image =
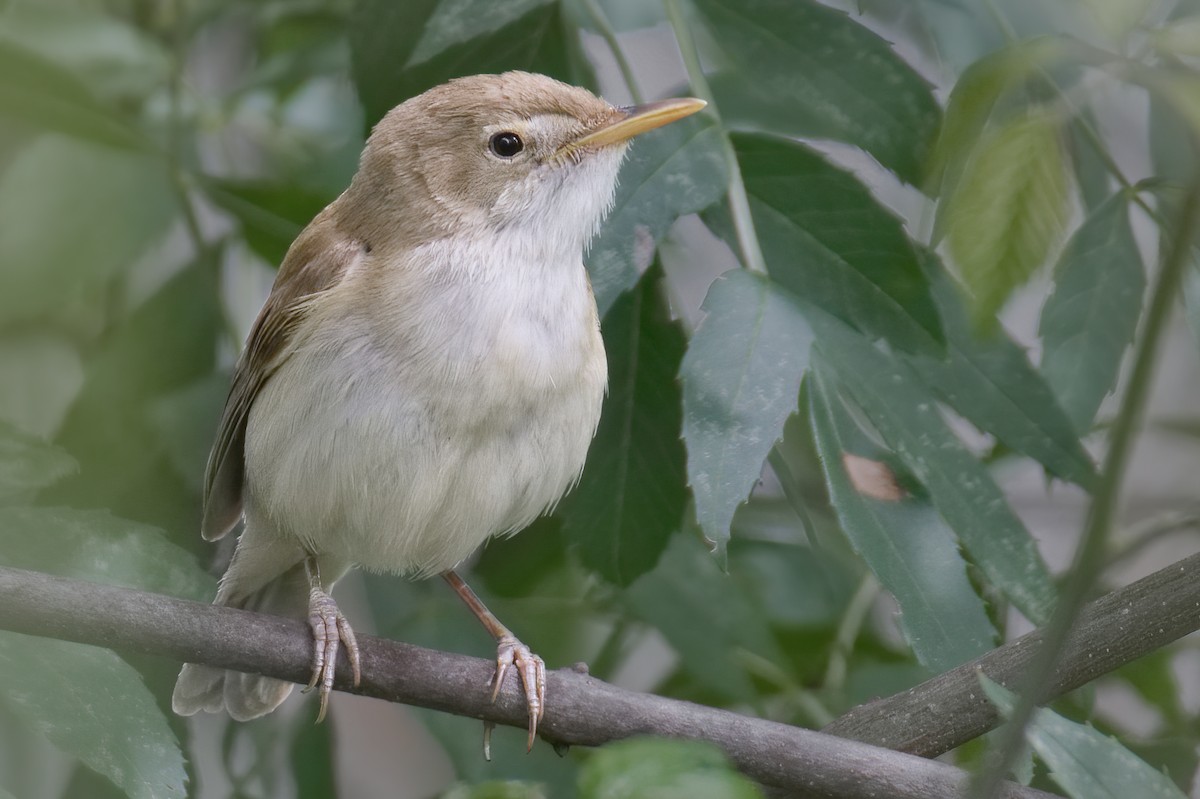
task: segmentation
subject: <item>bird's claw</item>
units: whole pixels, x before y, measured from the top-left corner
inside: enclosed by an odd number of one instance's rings
[[[313,634],[314,643],[312,676],[304,691],[308,692],[319,685],[320,707],[316,722],[320,723],[326,716],[329,698],[333,687],[338,652],[341,644],[345,644],[347,656],[352,670],[354,686],[358,686],[361,678],[359,649],[352,629],[330,595],[319,588],[314,587],[310,592],[309,605],[309,624]]]
[[[525,696],[529,719],[527,751],[531,750],[536,736],[537,726],[544,712],[545,704],[546,675],[544,661],[538,656],[532,653],[529,648],[514,637],[506,636],[498,639],[497,658],[497,665],[492,688],[492,702],[496,700],[505,677],[510,667],[515,667]],[[490,730],[485,727],[485,758],[490,754]]]

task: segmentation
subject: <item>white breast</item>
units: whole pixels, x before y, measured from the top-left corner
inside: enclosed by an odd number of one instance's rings
[[[337,554],[370,569],[428,575],[453,567],[488,537],[521,529],[562,496],[579,474],[597,423],[606,379],[606,364],[592,297],[578,253],[543,252],[515,230],[456,248],[440,241],[409,254],[410,262],[361,269],[320,302],[296,338],[296,351],[270,380],[251,410],[247,441],[248,522],[300,538],[312,551]]]

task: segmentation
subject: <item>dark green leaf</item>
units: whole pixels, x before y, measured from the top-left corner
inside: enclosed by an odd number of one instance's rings
[[[949,249],[974,300],[973,316],[978,324],[986,323],[1001,307],[1013,290],[1024,284],[1047,259],[1063,231],[1070,210],[1067,171],[1060,136],[1061,121],[1054,112],[1038,111],[1006,122],[983,136],[965,167],[961,183],[945,210]]]
[[[7,566],[46,572],[91,581],[111,584],[199,600],[209,600],[215,592],[214,580],[198,564],[190,553],[169,541],[161,530],[115,517],[105,511],[79,510],[64,508],[0,508],[0,562]]]
[[[780,665],[786,662],[775,641],[762,611],[737,584],[721,571],[716,562],[694,536],[676,535],[656,568],[632,584],[625,593],[631,614],[656,628],[680,656],[682,666],[718,696],[749,702],[757,694],[740,657],[743,650]]]
[[[269,264],[278,266],[297,235],[333,198],[326,193],[296,185],[211,179],[204,182],[209,197],[238,220],[246,243]]]
[[[1113,389],[1124,352],[1133,340],[1141,310],[1146,277],[1130,223],[1127,195],[1117,194],[1095,210],[1069,241],[1055,271],[1055,288],[1042,311],[1039,331],[1043,339],[1044,352],[1041,369],[1079,433],[1088,433],[1103,397]]]
[[[6,220],[0,239],[0,263],[5,264],[4,291],[0,293],[0,321],[29,320],[101,296],[113,277],[127,270],[147,248],[159,241],[176,215],[175,195],[164,164],[148,156],[104,147],[58,135],[43,135],[21,151],[0,180],[0,219]]]
[[[677,122],[636,140],[621,171],[613,208],[586,258],[598,307],[603,315],[620,294],[630,288],[653,260],[657,244],[673,222],[681,216],[702,210],[719,199],[727,185],[727,168],[720,149],[720,132],[708,117]]]
[[[157,799],[186,796],[183,756],[178,743],[158,705],[137,671],[109,650],[79,644],[2,632],[0,636],[0,670],[5,676],[0,683],[0,698],[5,707],[63,750],[109,778],[132,799]]]
[[[1128,799],[1135,796],[1141,799],[1185,799],[1185,795],[1167,776],[1139,758],[1114,738],[1107,737],[1090,726],[1071,721],[1045,708],[1037,710],[1025,731],[1026,740],[1044,762],[1049,766],[1052,778],[1074,799]],[[981,673],[980,682],[987,697],[1006,716],[1011,714],[1016,703],[1016,696]]]
[[[679,528],[687,498],[683,446],[680,437],[682,410],[677,375],[686,340],[678,324],[670,320],[659,292],[660,269],[651,269],[634,290],[622,296],[605,317],[603,326],[609,362],[609,392],[603,407],[600,423],[578,488],[564,502],[561,513],[567,538],[578,548],[584,564],[614,583],[626,585],[655,565],[671,533]]]
[[[38,489],[52,484],[77,469],[75,461],[64,451],[37,438],[24,433],[5,421],[0,420],[0,505],[27,503]]]
[[[831,139],[859,146],[906,181],[916,184],[939,122],[940,110],[928,83],[892,51],[890,44],[843,13],[809,0],[750,0],[733,4],[721,0],[695,0],[697,8],[731,65],[730,71],[713,77],[713,86],[723,118],[735,127],[801,137]]]
[[[779,139],[741,135],[733,137],[762,248],[771,276],[783,286],[874,337],[882,337],[903,350],[933,350],[930,340],[942,341],[942,330],[936,307],[915,252],[898,219],[882,208],[854,176],[833,166],[805,146]]]
[[[332,724],[302,724],[291,745],[290,756],[296,787],[296,799],[327,799],[337,796],[337,784],[335,778],[335,740]]]
[[[196,530],[199,522],[199,499],[172,467],[170,449],[155,427],[154,403],[210,375],[215,365],[217,336],[221,327],[216,281],[215,257],[203,258],[178,273],[112,331],[88,365],[86,383],[64,425],[58,441],[80,461],[80,475],[64,481],[48,493],[51,500],[65,504],[108,507],[123,516],[149,521],[172,530]],[[180,424],[195,426],[193,433],[179,432],[180,437],[208,435],[215,430],[220,407],[212,406],[206,416],[176,420]]]
[[[94,97],[86,85],[68,70],[12,41],[0,37],[0,106],[5,120],[17,121],[39,130],[55,131],[92,142],[124,149],[143,149],[146,145],[139,133],[114,114]]]
[[[706,536],[722,550],[728,540],[735,508],[745,501],[760,475],[764,461],[773,444],[782,436],[784,421],[795,411],[801,379],[807,367],[812,333],[794,299],[770,280],[742,270],[732,270],[713,283],[702,307],[707,315],[694,333],[682,365],[685,439],[688,451],[688,479],[695,493],[697,520]]]
[[[1054,475],[1088,488],[1096,475],[1090,457],[1080,443],[1079,436],[1047,382],[1031,364],[1025,351],[1000,328],[982,332],[970,322],[957,286],[935,255],[925,252],[924,262],[947,334],[947,347],[943,358],[922,353],[906,357],[929,388],[958,413],[1012,449],[1035,459]]]
[[[514,69],[538,72],[568,80],[572,73],[560,5],[556,0],[523,0],[513,3],[497,4],[488,0],[415,0],[398,4],[390,0],[363,0],[351,21],[350,34],[355,82],[371,123],[397,104],[451,78],[480,73],[496,73]]]
[[[834,319],[812,308],[808,316],[817,334],[817,348],[843,388],[851,395],[889,446],[927,489],[936,508],[957,535],[964,548],[985,574],[1036,625],[1047,621],[1056,594],[1046,567],[1033,540],[986,469],[958,440],[940,415],[937,402],[908,367],[884,353]]]
[[[981,599],[970,584],[956,538],[928,502],[908,496],[895,499],[874,498],[862,492],[844,460],[848,455],[878,461],[884,456],[855,425],[825,376],[828,367],[819,362],[809,389],[809,411],[832,502],[845,533],[882,584],[893,594],[901,610],[900,625],[918,660],[933,673],[944,672],[993,648],[996,635]]]
[[[580,775],[579,787],[581,799],[758,799],[762,795],[754,783],[737,772],[718,748],[707,742],[652,738],[635,738],[609,744],[594,752],[588,759]]]

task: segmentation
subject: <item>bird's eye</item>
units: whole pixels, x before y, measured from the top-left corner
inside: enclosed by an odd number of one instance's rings
[[[522,139],[515,133],[506,131],[494,134],[490,139],[489,146],[492,152],[496,155],[503,158],[512,158],[522,151],[524,146]]]

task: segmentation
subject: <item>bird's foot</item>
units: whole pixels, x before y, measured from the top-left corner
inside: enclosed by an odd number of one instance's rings
[[[544,712],[545,703],[546,673],[544,661],[519,640],[509,634],[498,639],[497,658],[497,668],[493,679],[492,702],[496,700],[505,677],[511,667],[516,669],[525,696],[529,719],[527,750],[531,750],[536,736],[537,726]],[[485,729],[485,754],[488,747],[487,732]]]
[[[347,656],[352,670],[354,686],[359,685],[361,677],[359,651],[353,630],[331,596],[319,587],[314,586],[310,591],[309,602],[309,622],[314,638],[313,671],[305,692],[319,685],[320,707],[316,722],[320,723],[326,716],[329,698],[332,691],[338,652],[341,644],[345,644]]]

